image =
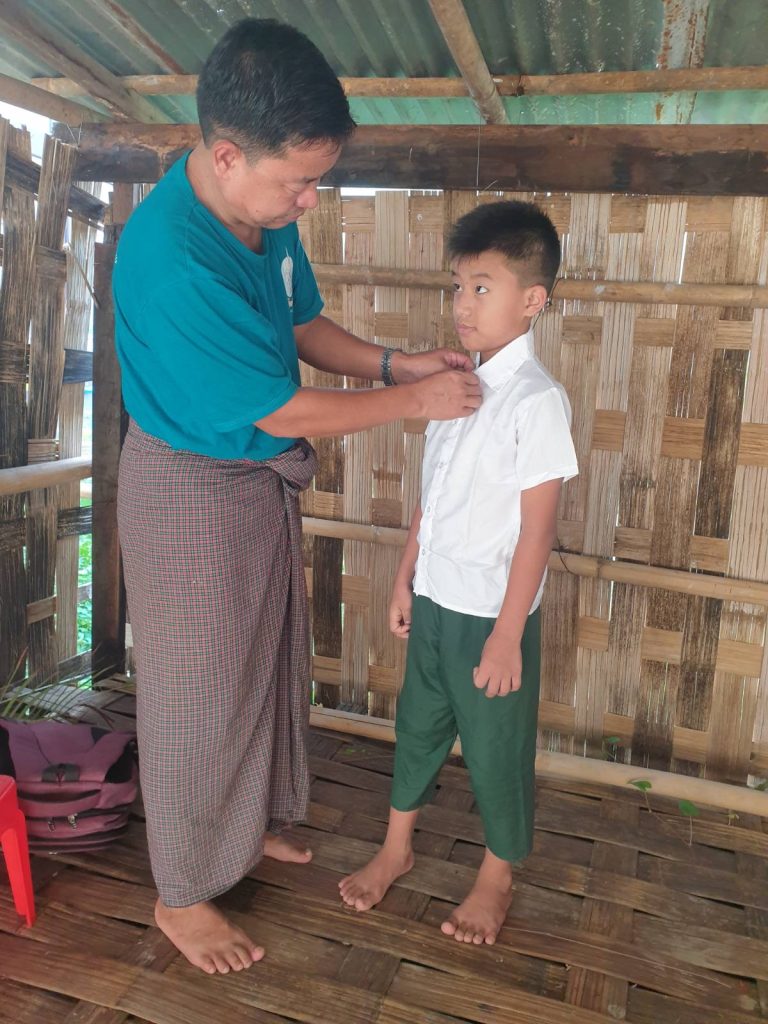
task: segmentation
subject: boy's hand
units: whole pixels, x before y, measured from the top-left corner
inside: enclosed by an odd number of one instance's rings
[[[411,615],[413,596],[411,587],[406,584],[396,582],[393,588],[389,610],[389,627],[392,633],[399,638],[406,639],[409,635],[411,623]]]
[[[475,687],[486,690],[486,697],[506,696],[511,692],[519,690],[521,685],[522,661],[520,642],[498,634],[494,631],[489,636],[484,646],[479,666],[473,670],[473,679]]]

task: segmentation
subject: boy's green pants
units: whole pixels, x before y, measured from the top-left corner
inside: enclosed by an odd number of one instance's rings
[[[438,775],[458,734],[479,811],[484,824],[487,847],[499,858],[515,862],[527,856],[532,849],[534,810],[534,781],[540,665],[540,611],[530,614],[522,640],[522,684],[520,690],[503,697],[489,698],[473,684],[473,669],[479,665],[483,647],[495,624],[495,620],[446,610],[423,596],[414,596],[404,685],[397,704],[395,764],[391,803],[399,811],[415,810],[430,799]]]

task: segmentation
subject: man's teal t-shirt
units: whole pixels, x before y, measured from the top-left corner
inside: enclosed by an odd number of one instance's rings
[[[186,155],[176,162],[129,218],[119,242],[113,277],[116,346],[122,372],[123,395],[127,411],[142,429],[172,446],[221,459],[267,459],[290,447],[294,439],[272,437],[252,424],[287,403],[301,383],[293,327],[316,318],[324,306],[295,224],[276,230],[264,230],[261,254],[248,249],[198,201],[186,176]]]

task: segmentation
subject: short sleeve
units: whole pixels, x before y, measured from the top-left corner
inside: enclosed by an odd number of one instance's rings
[[[577,461],[570,430],[570,409],[566,396],[553,387],[545,391],[527,398],[520,408],[516,426],[517,442],[517,471],[521,491],[554,479],[569,479],[578,474]]]
[[[142,335],[153,350],[153,355],[169,378],[167,384],[189,408],[191,418],[204,418],[215,430],[224,432],[248,426],[284,405],[296,392],[297,386],[274,327],[239,294],[221,280],[202,276],[176,278],[153,293],[141,311]]]
[[[307,256],[297,232],[293,263],[293,323],[298,326],[309,322],[321,313],[324,304],[319,292],[314,274]]]

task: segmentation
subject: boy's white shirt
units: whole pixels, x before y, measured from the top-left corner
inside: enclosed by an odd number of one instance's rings
[[[521,528],[520,491],[556,478],[570,479],[579,472],[570,430],[571,410],[565,389],[551,376],[535,356],[531,331],[510,343],[475,371],[482,385],[483,404],[471,417],[448,421],[431,421],[427,428],[422,474],[422,514],[413,590],[445,608],[482,617],[498,617],[505,596],[510,566]],[[543,580],[530,611],[538,608],[544,584]]]

